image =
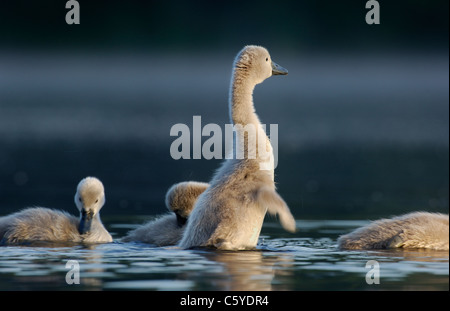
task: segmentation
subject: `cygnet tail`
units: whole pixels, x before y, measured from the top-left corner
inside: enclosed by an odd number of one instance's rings
[[[296,225],[295,220],[289,208],[285,202],[274,189],[271,189],[267,187],[264,187],[258,190],[257,199],[260,204],[267,207],[267,211],[272,215],[278,215],[280,222],[284,229],[290,232],[296,232]]]

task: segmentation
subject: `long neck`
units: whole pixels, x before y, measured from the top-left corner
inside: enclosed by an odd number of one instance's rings
[[[255,112],[253,102],[253,92],[255,85],[249,81],[244,73],[239,71],[235,71],[231,82],[230,95],[230,112],[231,122],[234,124],[240,124],[244,126],[248,124],[253,124],[256,126],[260,124],[259,120]]]
[[[235,137],[233,150],[235,159],[255,159],[259,162],[268,162],[272,163],[268,167],[262,169],[273,171],[273,154],[271,145],[269,140],[263,129],[258,117],[255,112],[253,101],[253,92],[255,84],[249,80],[246,73],[235,69],[231,83],[230,94],[230,113],[231,121],[234,125],[236,135]]]

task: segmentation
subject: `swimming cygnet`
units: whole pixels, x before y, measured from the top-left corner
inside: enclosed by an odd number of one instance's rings
[[[71,215],[66,212],[42,207],[27,208],[21,211],[0,218],[0,244],[12,245],[17,244],[26,244],[36,241],[65,242],[102,243],[113,242],[112,237],[104,227],[101,221],[99,212],[105,202],[104,187],[100,180],[94,177],[85,177],[78,185],[74,200],[77,207],[80,212],[80,218]]]
[[[176,245],[180,240],[184,231],[187,219],[193,208],[196,201],[200,194],[208,188],[209,184],[198,182],[182,182],[172,186],[168,191],[166,195],[165,202],[167,209],[172,212],[160,216],[127,233],[127,235],[121,241],[126,242],[135,241],[152,244],[159,246],[165,246]]]
[[[259,46],[247,46],[238,53],[234,63],[229,100],[231,120],[236,130],[236,136],[234,152],[245,156],[225,160],[211,181],[209,186],[199,197],[192,212],[188,218],[187,225],[182,238],[178,245],[183,248],[202,247],[211,247],[219,249],[231,250],[250,249],[256,246],[266,212],[278,216],[283,227],[290,232],[295,232],[295,221],[287,205],[275,190],[274,178],[273,151],[270,141],[263,129],[253,105],[253,91],[256,85],[273,75],[287,75],[287,70],[274,63],[266,49]],[[246,131],[252,127],[254,131]],[[256,144],[248,143],[256,140]]]
[[[382,219],[360,228],[348,234],[341,236],[338,240],[338,246],[343,249],[380,249],[403,248],[419,248],[437,250],[449,250],[449,216],[440,213],[418,212],[411,213],[389,219]]]

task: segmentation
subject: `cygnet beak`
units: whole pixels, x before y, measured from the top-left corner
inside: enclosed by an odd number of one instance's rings
[[[83,208],[81,211],[81,217],[79,225],[79,233],[82,234],[88,233],[90,231],[93,217],[93,215],[92,211],[85,211],[87,210]]]
[[[284,68],[272,61],[271,63],[272,67],[272,75],[286,75],[288,74],[288,70]]]

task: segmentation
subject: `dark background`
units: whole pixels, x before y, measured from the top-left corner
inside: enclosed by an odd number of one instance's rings
[[[289,76],[271,78],[255,89],[255,108],[264,124],[279,124],[279,155],[276,179],[279,192],[286,200],[297,218],[376,218],[416,210],[448,212],[449,160],[448,1],[380,1],[381,25],[365,24],[365,1],[80,1],[81,25],[66,25],[65,1],[1,1],[0,6],[0,216],[27,206],[39,205],[75,211],[72,200],[78,180],[88,175],[98,176],[106,186],[107,204],[101,216],[152,215],[164,212],[164,194],[171,184],[183,180],[209,180],[220,160],[173,160],[170,156],[170,127],[179,122],[192,127],[192,115],[202,115],[202,123],[228,124],[227,99],[232,60],[245,44],[258,44],[267,47],[275,61],[289,70]]]
[[[102,48],[110,52],[118,49],[147,51],[152,52],[156,49],[184,51],[188,49],[202,52],[221,49],[229,49],[234,46],[254,42],[294,52],[303,51],[313,51],[326,54],[338,50],[354,52],[361,49],[371,50],[410,49],[428,50],[433,49],[448,51],[448,1],[443,0],[425,1],[414,0],[380,1],[381,25],[367,27],[365,1],[185,1],[79,1],[81,9],[81,24],[76,26],[65,24],[66,1],[60,0],[28,1],[2,1],[0,16],[1,26],[1,48],[41,48],[45,49],[62,48],[73,48],[83,50],[94,48]]]

